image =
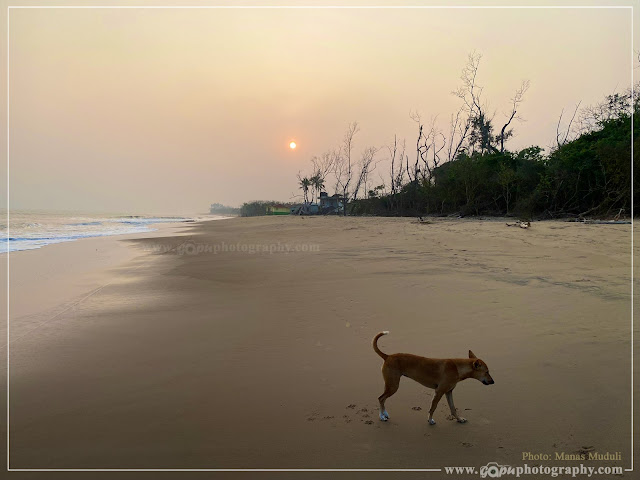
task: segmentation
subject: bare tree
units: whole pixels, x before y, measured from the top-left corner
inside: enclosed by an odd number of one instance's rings
[[[447,153],[447,160],[450,161],[454,160],[462,150],[464,144],[467,139],[471,126],[471,115],[464,104],[455,115],[452,114],[449,127],[449,139]]]
[[[394,141],[393,146],[387,146],[390,158],[390,183],[391,195],[396,195],[401,188],[404,177],[403,159],[404,155],[404,141],[403,144],[402,154],[398,152],[398,145],[397,136],[394,135]]]
[[[631,115],[633,110],[634,100],[631,87],[622,93],[613,93],[607,96],[605,100],[593,105],[583,108],[580,113],[579,124],[580,133],[587,133],[596,130],[606,122],[613,119],[619,118],[624,115]],[[638,95],[638,84],[634,88],[634,93]]]
[[[389,160],[390,168],[389,172],[390,188],[390,194],[395,197],[396,191],[396,184],[395,180],[396,176],[396,159],[398,152],[397,139],[397,135],[394,135],[394,141],[393,145],[387,145],[386,147],[389,153]],[[402,167],[400,169],[402,172]]]
[[[349,187],[354,176],[354,167],[352,159],[352,155],[355,135],[359,130],[357,122],[354,122],[349,125],[344,137],[342,145],[338,155],[335,158],[333,164],[333,170],[336,180],[336,190],[342,192],[343,206],[343,212],[346,217],[347,211],[347,204],[349,196]]]
[[[390,192],[387,188],[387,184],[382,172],[378,172],[378,177],[380,181],[379,187],[375,187],[379,190],[379,194],[384,197],[390,196]]]
[[[401,190],[404,183],[404,178],[405,170],[403,165],[405,155],[406,145],[404,139],[401,146],[399,146],[397,136],[394,135],[394,140],[393,144],[386,147],[389,153],[390,171],[389,169],[390,197],[389,199],[391,208],[397,208],[397,195]]]
[[[380,161],[376,156],[380,149],[379,148],[370,146],[366,148],[362,155],[361,160],[361,168],[364,167],[366,163],[366,171],[364,175],[363,180],[364,195],[369,196],[370,186],[370,175],[375,172]],[[368,163],[364,161],[370,156],[371,159]],[[384,190],[384,184],[378,186],[382,188]]]
[[[521,85],[516,91],[511,100],[511,112],[506,116],[508,117],[505,123],[501,129],[500,134],[496,136],[496,141],[500,143],[500,153],[504,153],[504,143],[507,138],[511,137],[513,133],[513,129],[507,130],[514,118],[521,119],[517,115],[517,111],[523,100],[524,95],[530,86],[530,82],[528,80],[524,80]]]
[[[496,150],[493,144],[492,125],[493,117],[488,115],[482,101],[482,94],[483,88],[477,84],[477,78],[480,62],[482,56],[475,52],[471,52],[468,57],[467,65],[463,68],[461,76],[462,84],[453,94],[462,100],[470,118],[470,127],[468,141],[471,148],[479,147],[481,153]]]
[[[524,81],[511,99],[511,111],[506,116],[506,120],[501,129],[499,134],[493,136],[493,122],[495,114],[489,115],[482,99],[483,88],[477,84],[477,77],[481,58],[480,54],[473,52],[469,54],[467,65],[463,68],[461,77],[462,85],[452,93],[464,102],[463,111],[468,114],[470,122],[465,138],[472,149],[478,147],[481,153],[490,152],[504,152],[504,141],[513,135],[513,130],[508,129],[514,119],[518,118],[517,111],[529,86],[529,80]],[[449,149],[457,153],[462,144],[456,149]]]
[[[560,147],[568,142],[572,131],[572,125],[580,106],[580,102],[579,101],[575,108],[572,116],[568,124],[562,133],[560,132],[564,108],[563,108],[559,117],[556,132],[556,148]]]
[[[394,134],[394,141],[393,146],[387,146],[390,158],[390,169],[389,173],[390,177],[390,203],[392,210],[394,207],[397,211],[401,208],[402,196],[398,195],[401,191],[405,183],[405,160],[408,165],[408,157],[406,154],[406,143],[405,139],[400,146],[397,138]]]
[[[434,178],[434,172],[442,163],[441,153],[447,143],[446,138],[439,128],[436,125],[436,118],[433,118],[430,129],[425,136],[425,143],[427,147],[425,154],[424,165],[424,171],[423,180],[425,181],[432,182]]]
[[[410,113],[410,117],[418,126],[418,133],[416,141],[416,158],[411,169],[410,166],[408,156],[405,158],[406,162],[405,167],[409,183],[417,182],[421,170],[419,165],[421,161],[427,153],[428,148],[425,144],[425,139],[423,131],[424,126],[423,125],[419,113],[414,113]]]
[[[483,88],[477,85],[476,81],[480,62],[482,55],[475,52],[469,53],[467,63],[463,69],[461,74],[462,86],[452,93],[464,102],[466,109],[471,116],[477,116],[483,113],[484,109],[481,105],[481,97]]]
[[[418,125],[418,135],[416,143],[416,161],[413,168],[413,172],[407,169],[410,181],[416,181],[419,177],[423,183],[428,182],[432,182],[435,169],[439,167],[442,162],[441,153],[447,145],[447,140],[445,136],[437,126],[437,117],[432,118],[429,130],[425,130],[425,128],[418,113],[414,113],[410,116]]]
[[[359,192],[363,187],[365,195],[367,191],[367,184],[369,175],[374,171],[377,165],[375,158],[378,149],[374,147],[367,147],[363,152],[360,160],[358,164],[358,173],[351,197],[353,201],[356,201],[358,197]]]
[[[329,174],[329,173],[333,171],[334,165],[335,160],[338,155],[335,150],[329,150],[325,152],[319,157],[313,156],[311,160],[313,167],[314,175],[318,175],[319,178],[324,182]]]

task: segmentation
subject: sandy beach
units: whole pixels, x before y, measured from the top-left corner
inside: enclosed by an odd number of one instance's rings
[[[155,234],[84,240],[11,255],[10,432],[11,469],[54,468],[443,468],[447,466],[520,465],[575,465],[581,462],[555,460],[556,453],[619,452],[620,461],[585,461],[586,466],[631,466],[630,225],[589,225],[561,222],[537,222],[529,229],[507,228],[503,220],[433,219],[423,225],[410,218],[264,217],[231,219],[169,228]],[[432,357],[465,357],[470,348],[489,365],[495,386],[467,380],[455,388],[455,403],[469,423],[459,424],[450,417],[446,401],[440,401],[433,426],[426,423],[432,391],[404,378],[397,393],[387,401],[390,422],[379,422],[376,398],[382,393],[381,360],[371,348],[372,337],[383,329],[391,332],[378,343],[385,353],[406,352]],[[522,460],[524,453],[551,455],[549,461]],[[408,475],[442,478],[445,471]],[[342,473],[344,479],[364,474]]]

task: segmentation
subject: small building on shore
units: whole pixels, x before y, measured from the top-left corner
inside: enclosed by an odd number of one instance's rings
[[[337,193],[332,196],[328,196],[327,192],[320,192],[320,212],[324,214],[338,213],[342,212],[343,204],[342,197]]]
[[[316,203],[306,203],[304,204],[296,205],[289,210],[292,215],[315,215],[320,213],[320,206]]]
[[[288,212],[292,215],[324,215],[339,214],[343,212],[343,204],[342,197],[338,194],[330,196],[325,192],[320,192],[319,203],[312,202],[308,202],[290,207]]]
[[[270,205],[266,207],[266,215],[289,215],[290,213],[290,207],[285,205],[280,204],[276,204],[274,205]]]

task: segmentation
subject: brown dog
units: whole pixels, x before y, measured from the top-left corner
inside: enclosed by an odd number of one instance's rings
[[[453,402],[452,392],[457,383],[468,378],[473,378],[480,381],[487,386],[495,383],[489,373],[487,365],[469,350],[469,359],[433,359],[410,354],[401,353],[389,355],[382,352],[377,346],[377,342],[380,337],[389,333],[387,330],[376,335],[373,340],[373,349],[384,361],[382,372],[385,383],[384,393],[378,398],[380,405],[380,417],[381,421],[387,421],[389,416],[385,408],[385,401],[398,390],[401,377],[406,376],[429,388],[436,389],[429,413],[429,423],[434,426],[433,414],[442,395],[446,396],[452,414],[461,424],[467,421],[458,415]]]

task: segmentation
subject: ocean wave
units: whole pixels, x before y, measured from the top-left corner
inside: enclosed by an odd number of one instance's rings
[[[149,232],[156,230],[153,224],[185,222],[194,220],[187,217],[148,217],[138,216],[100,217],[96,218],[75,216],[32,215],[24,216],[11,220],[9,233],[6,227],[0,229],[0,253],[37,249],[50,244],[68,242],[86,238]]]
[[[138,217],[123,217],[121,218],[109,219],[108,222],[111,222],[125,224],[137,224],[144,225],[158,223],[171,223],[187,221],[189,220],[188,218],[178,217],[154,217],[150,218]]]
[[[100,237],[127,234],[136,233],[143,233],[157,230],[158,229],[148,228],[141,229],[134,229],[113,231],[81,233],[71,235],[49,236],[18,237],[0,238],[0,253],[12,252],[16,251],[36,249],[51,244],[68,242],[86,238]]]

